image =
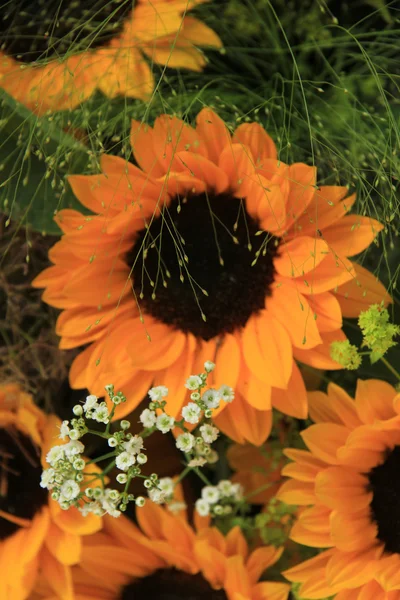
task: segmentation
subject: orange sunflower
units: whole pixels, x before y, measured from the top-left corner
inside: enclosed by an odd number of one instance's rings
[[[1,600],[23,600],[28,598],[40,572],[51,588],[61,589],[60,599],[73,600],[70,566],[79,562],[82,550],[82,536],[96,532],[101,528],[101,518],[91,515],[86,519],[76,510],[64,512],[40,485],[42,466],[46,466],[45,457],[58,434],[59,420],[53,416],[47,416],[33,404],[31,397],[14,384],[0,387],[0,596]]]
[[[358,380],[355,401],[341,388],[334,384],[329,385],[327,394],[320,392],[310,392],[310,414],[315,423],[301,434],[309,451],[290,449],[285,452],[294,462],[286,466],[282,473],[292,478],[283,484],[278,496],[282,501],[307,507],[301,513],[291,532],[291,538],[299,543],[318,548],[329,548],[314,558],[286,571],[285,575],[289,580],[302,583],[299,594],[306,598],[324,598],[337,594],[336,600],[365,600],[369,598],[397,600],[400,596],[400,480],[398,476],[400,464],[400,396],[392,386],[380,380]]]
[[[158,116],[152,128],[133,121],[130,140],[138,167],[115,156],[102,155],[100,175],[69,177],[70,184],[78,199],[95,214],[88,217],[75,210],[61,210],[55,219],[65,235],[48,253],[53,265],[37,277],[33,285],[46,288],[42,300],[64,310],[56,323],[62,349],[88,345],[74,361],[70,374],[72,388],[85,388],[101,396],[105,385],[115,381],[129,399],[119,417],[136,407],[153,384],[169,387],[168,413],[177,416],[188,395],[182,384],[190,374],[202,371],[204,360],[213,360],[217,365],[210,378],[212,386],[228,385],[236,390],[235,400],[217,416],[216,423],[224,432],[242,444],[246,440],[258,445],[266,439],[271,429],[271,406],[299,419],[307,416],[307,398],[304,383],[295,359],[319,369],[339,369],[339,365],[330,358],[330,342],[346,338],[341,330],[343,315],[354,317],[371,303],[388,299],[384,288],[366,269],[348,259],[367,247],[383,227],[372,218],[346,214],[356,199],[343,186],[316,186],[316,168],[298,162],[289,166],[278,160],[275,144],[259,123],[241,124],[232,135],[216,113],[207,108],[198,113],[195,129],[174,116]]]
[[[75,600],[105,600],[152,599],[165,600],[169,598],[191,600],[286,600],[290,589],[290,585],[280,582],[258,581],[264,571],[278,560],[283,549],[270,546],[259,547],[251,553],[239,527],[235,527],[225,537],[216,527],[210,527],[204,518],[198,517],[196,529],[189,525],[185,510],[173,513],[148,501],[145,506],[136,511],[140,529],[124,517],[116,519],[104,517],[104,532],[91,536],[85,540],[80,565],[72,569],[75,595]],[[55,600],[59,596],[48,592],[45,585],[41,585],[34,597]]]
[[[110,98],[120,95],[147,100],[155,87],[150,63],[200,71],[207,62],[197,45],[219,48],[223,45],[215,32],[197,19],[187,15],[187,11],[206,0],[103,0],[65,1],[61,4],[53,0],[14,0],[0,14],[0,86],[17,100],[40,114],[50,111],[72,109],[89,98],[97,88]]]

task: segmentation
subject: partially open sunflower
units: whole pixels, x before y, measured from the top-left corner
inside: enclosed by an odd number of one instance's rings
[[[104,532],[90,536],[84,546],[80,565],[72,570],[74,591],[76,600],[171,600],[286,600],[290,589],[289,585],[281,582],[259,581],[263,572],[276,562],[282,554],[282,549],[269,546],[260,547],[251,552],[240,528],[236,526],[225,537],[216,527],[209,527],[203,518],[198,518],[197,527],[192,527],[188,522],[184,509],[175,514],[148,501],[145,506],[136,511],[140,528],[134,525],[123,516],[118,519],[104,518]],[[59,596],[49,593],[47,585],[41,585],[33,599],[56,600]]]
[[[82,536],[97,532],[101,527],[101,519],[93,515],[85,518],[75,509],[65,512],[49,497],[48,492],[39,485],[43,466],[46,466],[45,456],[59,434],[59,420],[53,416],[47,416],[32,403],[32,398],[16,385],[0,386],[0,599],[5,600],[24,600],[29,597],[39,575],[53,589],[59,591],[61,600],[72,600],[70,566],[80,561],[82,549]]]
[[[62,349],[88,345],[74,361],[70,374],[72,388],[86,388],[101,396],[105,385],[114,381],[126,394],[125,414],[138,404],[152,385],[165,384],[169,389],[168,414],[178,415],[187,396],[182,381],[192,373],[202,372],[204,360],[213,360],[217,366],[211,377],[213,385],[227,384],[236,389],[236,399],[217,416],[217,425],[234,440],[262,444],[271,429],[271,406],[300,419],[307,416],[307,398],[304,383],[295,359],[319,369],[337,369],[341,367],[330,358],[330,342],[343,339],[342,315],[353,317],[370,304],[388,298],[384,288],[366,269],[348,259],[367,247],[383,227],[374,219],[348,213],[355,200],[344,186],[317,186],[316,168],[302,163],[287,165],[277,159],[277,150],[271,138],[257,122],[240,125],[232,136],[216,113],[204,108],[197,116],[196,129],[167,114],[157,118],[153,128],[133,122],[130,141],[138,167],[117,157],[105,155],[101,158],[102,175],[69,177],[75,196],[95,214],[89,218],[74,210],[61,210],[55,219],[65,235],[48,253],[53,265],[37,277],[33,285],[46,288],[42,300],[64,310],[56,323]]]
[[[294,462],[285,467],[282,472],[292,479],[283,484],[278,496],[283,501],[305,507],[291,533],[291,538],[301,544],[326,549],[316,557],[286,571],[285,575],[290,581],[301,582],[300,595],[306,598],[325,598],[336,594],[336,600],[358,600],[372,598],[398,600],[400,593],[400,396],[394,388],[386,382],[377,380],[359,380],[354,401],[343,389],[333,383],[329,385],[327,394],[320,392],[310,392],[310,415],[316,423],[301,433],[308,451],[290,449],[285,452]]]
[[[198,46],[219,48],[222,44],[218,36],[202,22],[186,13],[190,9],[206,0],[62,0],[14,0],[1,9],[0,20],[0,86],[17,100],[40,114],[49,111],[72,109],[88,99],[97,88],[110,98],[120,95],[147,100],[154,88],[151,63],[200,71],[207,62]]]

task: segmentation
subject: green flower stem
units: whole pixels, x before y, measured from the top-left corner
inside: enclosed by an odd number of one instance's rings
[[[398,380],[399,382],[400,380],[400,374],[386,359],[382,357],[381,359],[382,361],[385,365]]]
[[[107,474],[110,470],[111,471],[114,466],[115,466],[116,462],[114,459],[103,471],[102,474],[103,476]]]
[[[211,486],[212,485],[211,483],[198,467],[193,467],[192,469],[197,475],[207,486]]]
[[[118,455],[119,454],[115,451],[108,453],[97,458],[91,460],[86,463],[87,465],[92,464],[94,464],[113,457]]]
[[[108,435],[110,430],[111,422],[115,412],[116,406],[117,405],[113,404],[111,411],[109,415],[109,421],[107,425],[105,430],[105,434]]]
[[[105,439],[108,439],[112,436],[108,433],[102,433],[94,430],[88,429],[87,428],[87,433],[89,433],[96,436],[101,437]]]
[[[178,478],[176,482],[176,485],[180,483],[187,475],[192,469],[192,467],[186,466],[186,467],[181,473]]]

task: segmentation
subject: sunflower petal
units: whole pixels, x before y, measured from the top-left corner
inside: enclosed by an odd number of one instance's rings
[[[252,315],[247,323],[242,334],[242,338],[244,358],[248,367],[258,379],[268,384],[272,387],[277,387],[283,389],[287,388],[291,375],[293,366],[292,355],[292,345],[290,341],[289,336],[284,327],[265,310],[256,315]]]

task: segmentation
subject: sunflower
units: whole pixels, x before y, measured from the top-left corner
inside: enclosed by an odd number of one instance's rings
[[[56,417],[46,415],[34,405],[30,396],[22,391],[18,386],[13,384],[0,387],[0,594],[1,600],[23,600],[29,596],[39,573],[51,586],[62,587],[61,600],[73,600],[69,566],[79,562],[82,548],[82,536],[96,532],[100,529],[101,519],[92,515],[87,520],[76,510],[67,513],[61,510],[58,505],[39,484],[46,453],[59,433],[57,427],[59,423]]]
[[[189,524],[186,513],[180,502],[175,504],[176,510],[172,511],[148,501],[143,508],[135,510],[139,527],[123,516],[117,519],[104,517],[104,531],[85,539],[80,565],[72,569],[75,595],[78,600],[120,600],[150,598],[162,600],[169,598],[223,600],[286,600],[290,589],[288,584],[280,582],[259,581],[263,572],[280,558],[283,549],[270,546],[262,546],[251,552],[239,526],[234,527],[225,537],[216,527],[210,527],[207,518],[196,516],[194,527]],[[46,586],[42,585],[38,597],[49,599],[58,597],[46,593]]]
[[[301,582],[300,595],[307,598],[323,598],[336,594],[336,600],[353,600],[371,598],[398,598],[400,593],[400,481],[398,476],[400,464],[400,397],[396,390],[386,382],[377,380],[358,380],[355,401],[341,388],[331,382],[327,394],[320,392],[310,392],[310,415],[316,423],[303,432],[302,437],[309,451],[290,449],[285,452],[294,462],[286,466],[282,473],[292,478],[284,483],[277,496],[284,501],[305,507],[290,533],[293,540],[304,545],[327,549],[317,556],[287,571],[285,575],[290,581]]]
[[[68,0],[61,3],[55,0],[14,0],[0,14],[0,86],[17,100],[40,114],[50,111],[72,109],[89,98],[97,88],[110,98],[122,95],[147,101],[154,88],[154,83],[150,63],[200,71],[207,62],[197,46],[222,47],[221,41],[214,31],[197,19],[187,15],[187,11],[206,0],[87,0]]]
[[[203,370],[203,361],[212,359],[217,365],[211,382],[216,388],[225,383],[236,390],[235,400],[216,417],[217,425],[235,440],[259,445],[270,435],[272,406],[289,415],[302,418],[307,416],[307,398],[304,383],[295,359],[322,370],[342,368],[330,358],[330,342],[343,339],[342,316],[355,316],[370,303],[388,299],[384,287],[364,268],[348,259],[367,247],[383,227],[372,218],[346,214],[356,199],[343,186],[316,186],[316,168],[298,162],[289,166],[278,160],[275,144],[259,123],[240,124],[232,136],[221,119],[207,107],[197,115],[196,129],[175,117],[164,115],[157,118],[153,129],[133,121],[130,138],[137,167],[115,156],[101,156],[102,175],[69,177],[73,191],[82,204],[95,213],[89,217],[70,209],[60,211],[55,219],[65,235],[48,253],[53,265],[37,277],[33,285],[46,288],[42,300],[63,310],[56,327],[62,349],[88,345],[76,358],[70,372],[71,385],[101,396],[106,383],[116,382],[128,398],[125,414],[138,405],[152,384],[169,387],[168,413],[177,416],[186,398],[185,377]]]

